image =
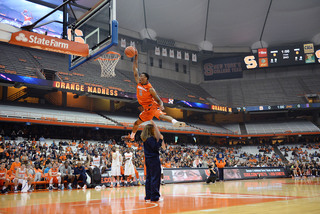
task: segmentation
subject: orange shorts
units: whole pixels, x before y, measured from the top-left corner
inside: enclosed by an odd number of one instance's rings
[[[153,118],[154,117],[155,117],[160,120],[160,115],[164,115],[165,113],[160,110],[159,106],[154,105],[152,106],[148,109],[149,108],[144,108],[144,111],[141,112],[139,116],[140,120],[144,121],[143,122],[152,120]]]
[[[3,186],[5,182],[8,182],[8,180],[0,179],[0,186]]]
[[[52,178],[52,183],[57,184],[59,183],[58,177],[49,177],[49,183]],[[60,178],[60,177],[59,176],[59,178]]]

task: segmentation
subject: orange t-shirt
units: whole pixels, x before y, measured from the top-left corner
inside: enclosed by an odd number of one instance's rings
[[[227,163],[223,160],[219,160],[216,159],[215,163],[216,161],[216,166],[219,168],[223,168],[226,164]]]
[[[50,172],[51,170],[51,176],[53,177],[57,177],[58,175],[58,168],[55,169],[55,171],[52,167],[49,171]],[[49,175],[50,177],[50,174]]]
[[[16,168],[20,168],[21,164],[19,161],[19,163],[13,162],[10,168],[10,169],[14,175],[16,172]]]
[[[0,168],[0,179],[2,178],[6,178],[4,176],[6,175],[7,171],[8,170],[4,168],[2,171]],[[7,176],[8,178],[8,175]]]

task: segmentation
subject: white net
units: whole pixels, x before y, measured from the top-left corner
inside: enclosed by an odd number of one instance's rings
[[[98,60],[101,66],[101,77],[111,78],[116,76],[115,71],[116,64],[117,64],[120,58],[121,57],[119,53],[111,51],[109,51],[98,58],[95,60]]]

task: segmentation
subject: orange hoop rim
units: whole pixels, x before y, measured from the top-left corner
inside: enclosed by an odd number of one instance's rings
[[[118,53],[113,51],[110,51],[106,53],[103,55],[112,54],[118,55],[118,57],[113,59],[104,58],[100,57],[96,58],[94,61],[98,60],[107,61],[112,61],[117,60],[122,56]]]

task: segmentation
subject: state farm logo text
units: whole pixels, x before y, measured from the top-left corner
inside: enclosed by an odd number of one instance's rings
[[[18,41],[19,41],[36,44],[47,46],[60,48],[64,49],[68,49],[68,43],[66,43],[55,40],[55,38],[53,38],[47,39],[43,37],[44,38],[39,37],[35,35],[31,35],[28,37],[26,37],[24,33],[19,33],[19,35],[14,38]]]

